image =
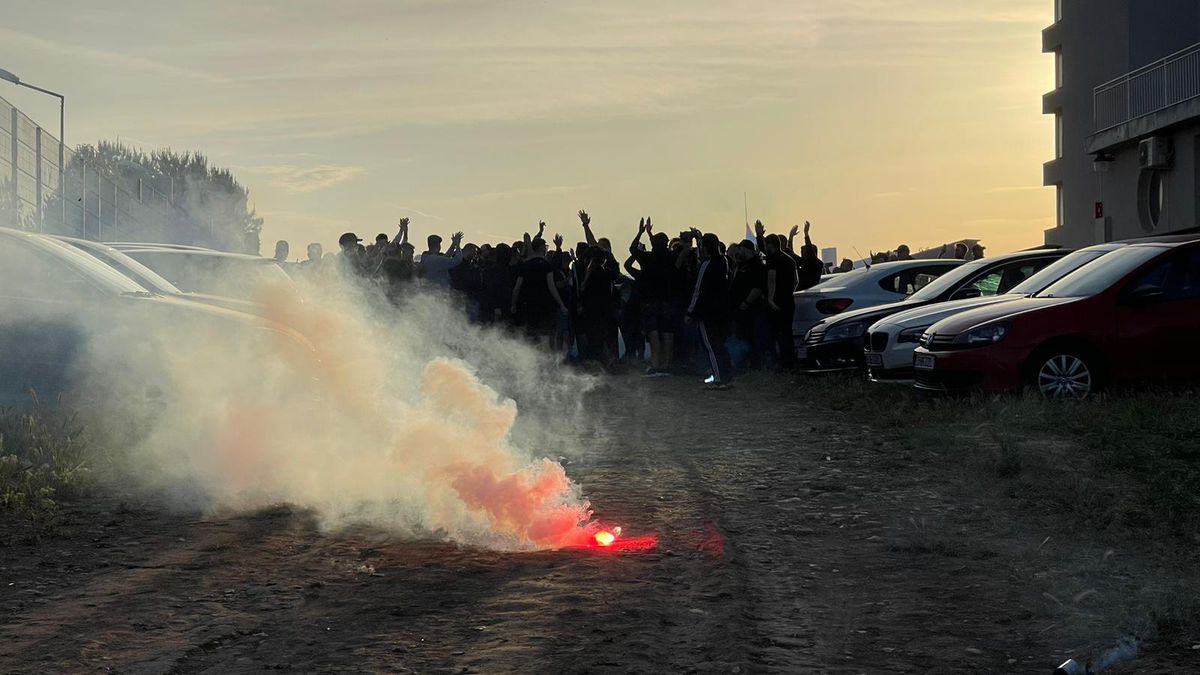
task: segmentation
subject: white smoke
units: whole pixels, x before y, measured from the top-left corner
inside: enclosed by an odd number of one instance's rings
[[[110,325],[98,332],[78,366],[81,392],[93,394],[87,404],[97,424],[130,447],[121,470],[132,482],[179,491],[183,485],[198,490],[207,506],[246,509],[284,502],[315,510],[327,528],[360,522],[418,536],[434,534],[464,543],[494,547],[556,547],[581,543],[588,535],[589,505],[555,459],[573,453],[579,445],[571,433],[591,380],[564,368],[555,358],[499,331],[472,325],[450,296],[415,292],[397,308],[366,286],[327,269],[303,285],[304,301],[278,288],[263,287],[256,295],[268,318],[286,330],[247,329],[244,321],[215,319],[181,310],[142,312],[115,331]],[[147,383],[162,393],[147,402]]]

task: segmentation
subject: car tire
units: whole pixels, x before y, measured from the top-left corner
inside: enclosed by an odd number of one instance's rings
[[[1069,399],[1084,399],[1100,390],[1101,378],[1098,359],[1083,350],[1072,348],[1059,348],[1041,351],[1031,360],[1028,370],[1028,385],[1046,398]]]

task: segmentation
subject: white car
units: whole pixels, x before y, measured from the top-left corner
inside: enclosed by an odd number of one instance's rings
[[[896,302],[902,300],[939,276],[963,264],[959,259],[933,259],[882,263],[833,276],[814,287],[794,294],[795,310],[793,321],[793,334],[799,358],[803,359],[803,340],[810,328],[822,320],[851,308],[858,309]]]
[[[123,243],[118,242],[108,244],[159,274],[184,293],[199,293],[255,301],[257,289],[264,283],[270,283],[300,298],[299,288],[274,259],[244,254],[195,248]]]
[[[1073,252],[1050,264],[1007,292],[997,295],[954,300],[926,306],[891,315],[870,326],[865,341],[865,358],[871,379],[875,381],[902,380],[911,375],[914,351],[922,334],[933,324],[952,315],[971,309],[1030,296],[1042,290],[1077,269],[1112,251],[1123,247],[1127,243],[1113,242],[1090,247]]]
[[[106,265],[130,278],[150,291],[159,295],[178,297],[249,314],[264,315],[263,309],[254,303],[244,300],[193,292],[185,293],[154,271],[120,251],[106,244],[79,238],[55,235],[46,235],[51,239],[61,242],[87,253]]]

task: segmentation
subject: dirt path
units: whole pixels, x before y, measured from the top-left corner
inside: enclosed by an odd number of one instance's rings
[[[108,502],[73,509],[65,534],[44,544],[0,550],[0,672],[236,673],[286,669],[295,672],[648,672],[1047,673],[1065,657],[1102,645],[1101,616],[1053,597],[1064,576],[1107,595],[1133,591],[1142,560],[1114,561],[1093,579],[1078,579],[1078,570],[1055,567],[1066,551],[1092,551],[1098,545],[1023,519],[1022,512],[989,499],[964,499],[959,477],[925,456],[912,457],[868,426],[841,419],[817,419],[778,382],[765,380],[724,393],[700,393],[690,381],[635,381],[630,388],[597,392],[589,451],[567,467],[605,520],[661,537],[658,550],[617,555],[574,552],[505,554],[432,543],[405,543],[373,529],[321,535],[309,515],[281,509],[261,514],[202,519],[150,509],[130,510]],[[1119,672],[1200,672],[1200,651],[1181,651],[1144,658]]]

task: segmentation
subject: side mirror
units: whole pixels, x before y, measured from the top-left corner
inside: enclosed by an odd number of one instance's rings
[[[973,287],[967,287],[959,290],[953,294],[952,299],[962,299],[977,298],[982,296],[982,292],[979,288]]]
[[[1164,297],[1164,292],[1161,287],[1152,285],[1143,285],[1134,289],[1128,294],[1126,299],[1128,304],[1139,306],[1149,305],[1159,301]]]

